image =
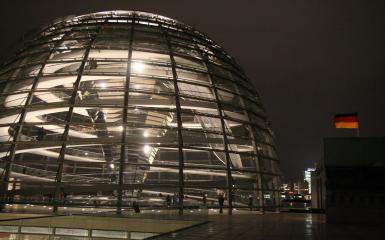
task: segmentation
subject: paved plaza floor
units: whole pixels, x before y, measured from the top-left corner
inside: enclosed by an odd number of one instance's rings
[[[209,216],[209,223],[192,228],[179,232],[156,238],[161,240],[170,239],[183,239],[187,240],[202,239],[208,239],[245,240],[249,239],[258,240],[308,240],[312,239],[317,240],[378,240],[385,240],[385,226],[359,226],[330,224],[326,224],[324,214],[285,213],[267,213],[263,215],[259,214],[251,214],[244,213],[242,214],[235,214],[231,216],[215,214]]]

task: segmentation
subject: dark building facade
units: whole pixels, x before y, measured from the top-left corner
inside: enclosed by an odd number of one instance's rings
[[[385,138],[328,138],[324,140],[324,162],[313,175],[314,185],[314,192],[312,195],[313,207],[325,209],[328,223],[341,223],[370,225],[385,224],[385,187],[384,183],[385,167]]]

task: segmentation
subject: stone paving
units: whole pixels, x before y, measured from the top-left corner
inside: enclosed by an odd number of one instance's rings
[[[172,239],[183,239],[187,240],[202,239],[213,239],[244,240],[248,239],[259,240],[308,240],[312,239],[319,240],[354,240],[358,239],[373,240],[385,240],[385,231],[383,226],[357,226],[325,224],[325,215],[321,214],[287,213],[268,213],[263,215],[259,214],[236,214],[232,216],[222,215],[211,215],[208,219],[210,222],[206,224],[179,232],[170,234],[156,238],[161,240]]]

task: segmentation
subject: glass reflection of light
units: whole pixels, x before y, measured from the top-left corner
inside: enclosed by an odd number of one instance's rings
[[[145,65],[142,63],[138,62],[134,62],[132,65],[133,70],[140,72],[141,71],[145,68]]]

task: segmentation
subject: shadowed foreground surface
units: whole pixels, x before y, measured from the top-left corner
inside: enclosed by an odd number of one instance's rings
[[[270,240],[278,240],[282,239],[289,240],[312,239],[338,240],[353,239],[385,239],[385,229],[381,226],[357,226],[326,224],[324,214],[282,213],[279,214],[267,214],[263,215],[251,214],[236,214],[230,217],[226,215],[211,215],[209,218],[210,222],[206,224],[183,231],[156,238],[157,239],[184,239],[188,240],[193,239],[226,239],[233,240],[237,239]]]

